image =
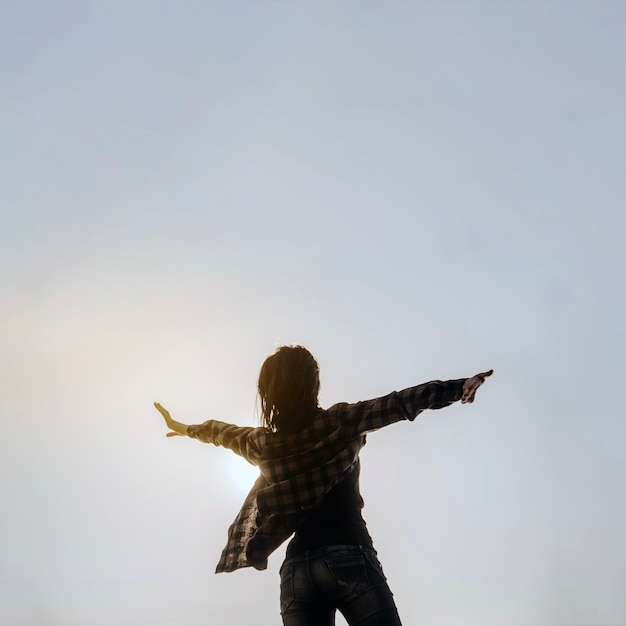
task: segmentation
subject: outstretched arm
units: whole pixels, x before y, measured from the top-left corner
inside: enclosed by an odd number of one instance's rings
[[[422,411],[429,409],[440,409],[460,400],[464,403],[470,403],[474,401],[476,391],[483,383],[486,378],[492,374],[493,369],[468,378],[444,381],[436,380],[399,391],[395,391],[382,397],[353,404],[338,405],[342,414],[342,426],[345,432],[367,433],[398,421],[405,420],[413,421]]]
[[[171,429],[166,435],[167,437],[178,436],[186,436],[188,427],[187,425],[176,421],[172,419],[169,412],[163,407],[159,403],[155,402],[154,404],[155,408],[159,411],[165,420],[167,427]]]
[[[253,464],[258,464],[258,446],[250,435],[262,429],[250,427],[243,427],[215,420],[209,420],[201,424],[193,425],[187,425],[172,419],[169,412],[156,401],[153,406],[161,413],[170,431],[166,435],[167,437],[178,436],[187,436],[206,443],[210,443],[216,446],[222,446],[231,450]]]

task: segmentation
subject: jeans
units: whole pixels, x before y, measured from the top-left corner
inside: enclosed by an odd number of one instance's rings
[[[337,545],[315,549],[285,561],[280,569],[281,583],[280,603],[283,626],[333,626],[335,622],[335,611],[339,610],[350,626],[401,626],[397,610],[381,566],[373,549],[357,546]]]

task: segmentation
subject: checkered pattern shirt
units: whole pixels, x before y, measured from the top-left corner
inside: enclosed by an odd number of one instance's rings
[[[188,427],[188,435],[201,441],[230,449],[261,469],[259,475],[228,531],[228,540],[216,569],[216,573],[252,566],[259,570],[266,569],[268,556],[296,530],[302,517],[320,504],[327,493],[351,471],[358,459],[360,449],[365,445],[367,433],[402,420],[413,421],[422,410],[443,408],[460,399],[465,379],[446,381],[433,381],[371,400],[351,404],[340,403],[318,413],[310,426],[297,435],[284,436],[264,428],[242,427],[214,420]]]

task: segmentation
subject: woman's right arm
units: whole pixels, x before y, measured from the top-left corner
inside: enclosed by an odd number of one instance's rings
[[[215,420],[209,420],[201,424],[193,425],[187,425],[172,419],[169,412],[156,401],[154,405],[164,418],[167,426],[171,429],[165,436],[187,436],[203,442],[227,448],[244,458],[251,463],[257,464],[259,447],[253,434],[258,434],[259,428],[243,427]]]
[[[259,432],[259,428],[240,426],[215,420],[209,420],[201,424],[189,426],[187,430],[187,436],[191,437],[203,442],[226,448],[241,456],[251,463],[257,464],[258,455],[258,451],[255,438],[253,435]]]

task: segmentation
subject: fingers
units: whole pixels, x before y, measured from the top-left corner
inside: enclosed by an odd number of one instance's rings
[[[463,391],[461,399],[461,403],[473,403],[477,389],[482,385],[485,379],[493,374],[493,369],[478,374],[466,380],[464,384]]]
[[[481,382],[473,379],[468,379],[464,386],[463,393],[461,399],[461,403],[472,403],[474,399],[475,393]]]
[[[161,413],[165,420],[168,427],[172,429],[178,427],[184,427],[186,433],[186,426],[180,424],[172,419],[168,411],[157,402],[154,402],[154,407]],[[185,436],[185,433],[174,431],[176,430],[171,430],[170,432],[166,433],[166,437]]]
[[[161,413],[164,418],[168,419],[170,416],[169,412],[157,402],[155,402],[154,405],[157,410]]]
[[[461,399],[461,403],[465,404],[466,403],[473,403],[475,396],[476,388],[469,390],[463,395]]]

